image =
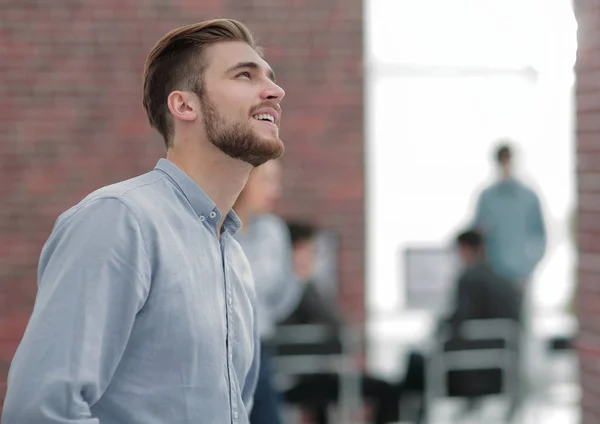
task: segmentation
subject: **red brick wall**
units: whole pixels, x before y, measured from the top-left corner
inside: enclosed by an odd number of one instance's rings
[[[595,0],[575,0],[575,9],[578,25],[578,48],[576,68],[577,137],[579,208],[578,223],[579,267],[578,308],[580,327],[578,346],[581,365],[581,378],[583,391],[582,404],[582,424],[600,423],[600,343],[600,147],[600,3]]]
[[[145,56],[159,36],[176,26],[213,17],[232,17],[246,21],[267,48],[266,55],[287,92],[283,133],[288,149],[286,157],[286,193],[281,212],[335,227],[342,235],[341,268],[341,301],[346,310],[358,318],[363,318],[363,227],[362,2],[358,0],[230,0],[125,0],[33,2],[35,1],[5,1],[0,14],[0,288],[0,404],[3,397],[8,366],[30,314],[36,290],[37,257],[57,215],[94,188],[147,171],[163,153],[163,143],[147,124],[141,104],[141,74]]]

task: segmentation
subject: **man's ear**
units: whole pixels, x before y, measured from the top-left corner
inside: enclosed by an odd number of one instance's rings
[[[195,121],[199,114],[199,103],[196,95],[190,92],[177,90],[170,93],[167,100],[169,110],[174,118],[182,121],[191,122]]]

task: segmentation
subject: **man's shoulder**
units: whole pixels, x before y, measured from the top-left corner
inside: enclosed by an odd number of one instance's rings
[[[506,182],[502,180],[492,181],[489,185],[488,184],[482,192],[482,194],[487,195],[491,195],[499,190],[501,190],[503,186]]]
[[[539,198],[537,193],[535,189],[532,187],[526,184],[521,182],[521,189],[525,195],[529,196],[531,199],[535,199],[534,200]]]
[[[147,208],[156,196],[151,196],[152,192],[156,193],[160,192],[160,181],[166,177],[157,171],[150,171],[150,172],[122,181],[102,187],[90,193],[84,198],[61,214],[56,222],[64,221],[75,214],[100,208],[109,208],[119,204],[124,206],[135,215],[151,209]]]
[[[491,183],[486,188],[482,190],[481,195],[482,198],[493,198],[497,195],[501,193],[505,190],[507,186],[521,194],[524,195],[537,198],[537,193],[531,186],[524,182],[519,179],[515,178],[508,181],[501,180]]]
[[[498,281],[500,278],[492,269],[488,263],[484,261],[480,261],[467,267],[463,273],[462,277],[463,281],[469,283],[473,283],[479,285],[483,283],[494,282]]]
[[[135,202],[152,192],[160,191],[159,184],[167,176],[157,171],[151,171],[144,174],[122,181],[102,187],[89,194],[82,202],[104,198],[118,198],[126,202]]]
[[[498,187],[498,183],[497,182],[493,182],[482,189],[479,195],[481,199],[485,199],[490,197],[496,191]]]

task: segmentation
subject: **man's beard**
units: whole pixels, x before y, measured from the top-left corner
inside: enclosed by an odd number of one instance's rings
[[[241,160],[250,164],[255,167],[259,166],[268,161],[280,157],[284,151],[284,146],[280,139],[276,138],[270,139],[264,139],[257,135],[249,122],[243,123],[228,123],[224,118],[217,110],[214,104],[204,92],[199,96],[202,106],[204,127],[209,141],[210,142],[230,157]]]

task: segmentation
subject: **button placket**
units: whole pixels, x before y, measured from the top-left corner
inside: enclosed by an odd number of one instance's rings
[[[232,292],[229,281],[225,256],[226,249],[224,245],[222,245],[222,250],[224,266],[223,273],[224,271],[224,277],[225,291],[227,295],[226,306],[227,337],[228,341],[227,346],[227,353],[228,373],[232,419],[234,423],[238,423],[238,415],[235,391],[234,380],[232,375],[233,371],[232,334],[233,334],[232,323],[232,317],[233,305]],[[209,218],[215,218],[217,215],[214,211],[209,214]],[[225,240],[221,240],[222,244]]]

